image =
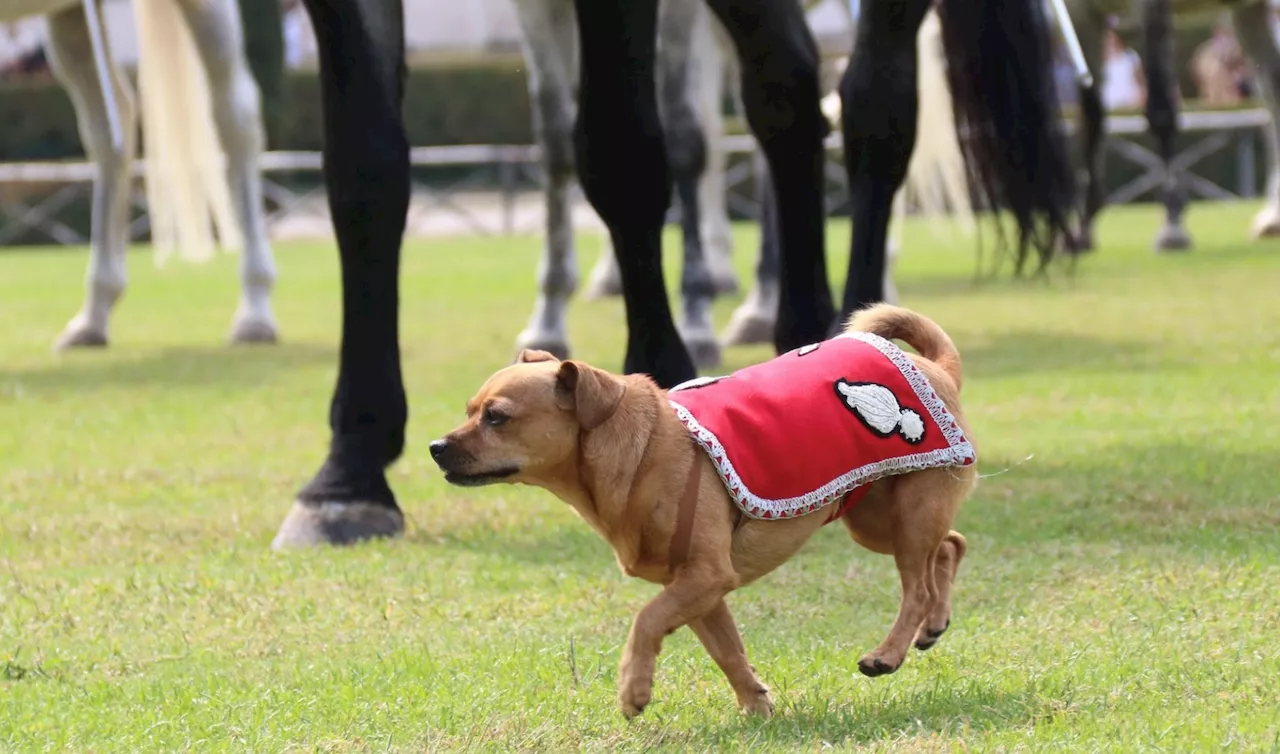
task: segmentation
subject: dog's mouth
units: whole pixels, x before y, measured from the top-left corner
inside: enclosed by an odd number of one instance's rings
[[[513,467],[509,467],[496,470],[477,473],[445,472],[445,479],[447,483],[457,486],[481,486],[500,482],[518,473],[520,469]]]

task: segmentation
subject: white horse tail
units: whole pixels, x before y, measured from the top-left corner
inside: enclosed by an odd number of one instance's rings
[[[916,143],[903,189],[899,196],[913,203],[927,216],[953,214],[969,231],[975,226],[975,220],[965,165],[957,136],[952,100],[946,74],[946,59],[942,44],[940,18],[932,8],[925,17],[918,34],[918,81],[919,101]]]
[[[210,260],[216,249],[214,229],[223,249],[238,250],[244,245],[233,211],[224,155],[215,131],[206,71],[178,0],[133,0],[139,53],[138,73],[145,158],[145,181],[153,244],[157,265],[175,253],[191,262]]]

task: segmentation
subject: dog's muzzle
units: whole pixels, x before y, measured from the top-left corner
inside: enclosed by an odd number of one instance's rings
[[[481,471],[474,469],[475,457],[447,439],[443,438],[430,443],[429,450],[433,459],[445,474],[445,478],[448,483],[461,486],[478,486],[499,481],[517,473],[519,469],[512,467],[505,467],[494,470],[485,470]]]

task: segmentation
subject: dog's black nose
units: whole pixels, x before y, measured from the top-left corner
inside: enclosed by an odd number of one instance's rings
[[[439,439],[430,443],[429,450],[432,457],[435,461],[440,462],[450,447],[448,441],[444,439]]]

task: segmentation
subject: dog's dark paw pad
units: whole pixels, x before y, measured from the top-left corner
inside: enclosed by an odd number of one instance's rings
[[[929,638],[921,639],[915,642],[915,648],[920,651],[926,651],[932,648],[937,643],[937,639],[933,637]]]
[[[866,676],[871,677],[876,677],[892,673],[898,668],[895,666],[891,666],[878,658],[870,659],[865,658],[858,661],[859,670]]]

